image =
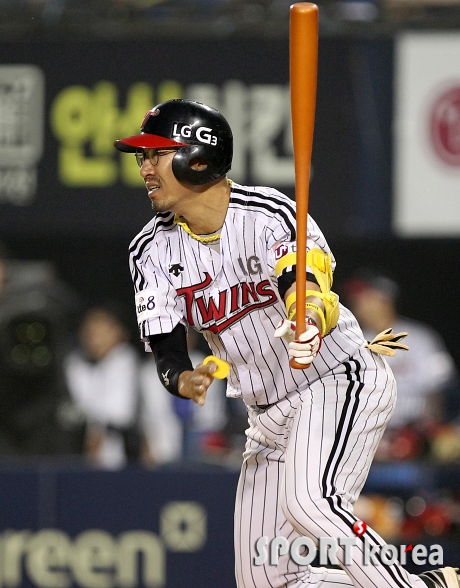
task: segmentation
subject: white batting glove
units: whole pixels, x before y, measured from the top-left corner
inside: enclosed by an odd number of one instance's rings
[[[299,364],[306,365],[310,365],[318,353],[320,349],[322,341],[322,337],[317,327],[314,322],[307,318],[306,328],[305,332],[301,334],[298,340],[295,340],[295,334],[296,326],[295,322],[284,319],[279,323],[273,336],[283,338],[289,343],[289,355],[294,358]]]
[[[273,335],[278,338],[284,338],[289,344],[295,339],[296,323],[286,319],[282,319],[278,325]]]

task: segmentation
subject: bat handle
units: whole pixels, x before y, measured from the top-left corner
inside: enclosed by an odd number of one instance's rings
[[[290,361],[290,366],[295,369],[307,369],[309,368],[311,364],[300,364],[293,358],[291,358]]]
[[[301,305],[303,306],[296,307],[296,332],[295,339],[297,340],[303,332],[305,332],[306,315],[305,308],[305,304]],[[311,364],[301,364],[296,361],[295,358],[291,358],[289,362],[291,368],[296,369],[308,369]],[[301,328],[303,324],[303,329]],[[300,311],[303,309],[303,312]]]

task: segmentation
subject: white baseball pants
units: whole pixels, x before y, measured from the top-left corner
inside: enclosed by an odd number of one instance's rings
[[[248,407],[249,425],[245,454],[237,492],[235,511],[235,544],[237,588],[297,588],[308,586],[319,588],[336,588],[340,585],[358,588],[426,588],[425,583],[417,576],[409,574],[397,563],[393,565],[363,565],[363,541],[358,538],[356,546],[352,548],[352,565],[345,565],[343,548],[336,551],[341,569],[298,565],[288,554],[280,556],[277,565],[270,565],[270,558],[262,565],[255,565],[254,559],[257,555],[256,544],[259,538],[265,536],[269,542],[276,537],[285,537],[289,543],[299,536],[310,537],[316,544],[319,537],[355,537],[353,508],[367,477],[375,451],[393,411],[396,398],[396,385],[392,372],[382,357],[362,348],[355,357],[331,372],[302,392],[292,392],[277,403],[266,408]],[[386,543],[369,527],[365,535],[371,545]]]

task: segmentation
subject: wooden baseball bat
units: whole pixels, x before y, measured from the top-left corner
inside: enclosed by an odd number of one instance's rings
[[[314,129],[316,98],[318,53],[318,6],[309,2],[298,2],[290,6],[290,86],[292,126],[295,172],[296,218],[296,246],[297,252],[296,275],[296,340],[305,331],[306,271],[307,224],[311,159]],[[291,359],[290,364],[292,368],[303,369],[309,366],[302,365]]]

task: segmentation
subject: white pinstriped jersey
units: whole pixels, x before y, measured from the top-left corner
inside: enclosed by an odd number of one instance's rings
[[[274,403],[296,389],[301,390],[352,356],[365,342],[360,328],[352,313],[341,304],[339,321],[335,329],[324,338],[320,352],[308,370],[294,370],[290,367],[287,344],[283,339],[274,338],[274,332],[279,321],[287,316],[285,306],[279,295],[274,268],[277,259],[295,246],[295,202],[273,188],[240,186],[232,181],[229,207],[221,232],[220,253],[192,237],[174,221],[174,213],[158,213],[133,240],[130,247],[130,265],[136,296],[136,310],[142,340],[147,343],[149,335],[171,332],[177,324],[191,325],[204,334],[213,354],[229,362],[231,366],[227,391],[227,396],[242,396],[248,405],[265,405]],[[319,248],[329,253],[328,244],[315,222],[309,216],[307,248]]]

